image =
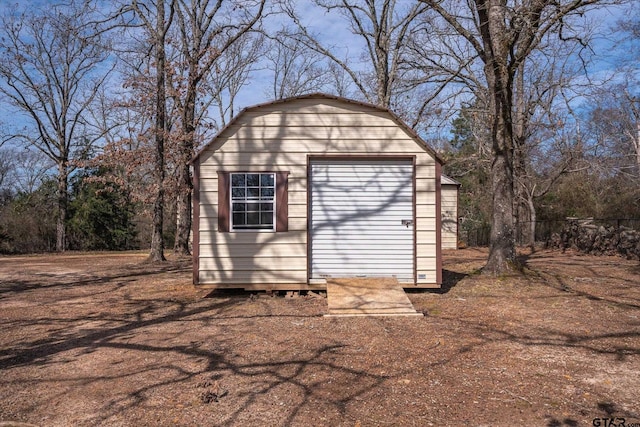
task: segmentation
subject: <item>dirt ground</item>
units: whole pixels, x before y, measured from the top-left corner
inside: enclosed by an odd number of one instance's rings
[[[640,424],[640,267],[637,261],[546,251],[522,256],[527,265],[523,275],[493,279],[477,273],[486,258],[486,250],[468,249],[446,253],[443,290],[408,293],[412,303],[425,317],[324,318],[326,299],[315,294],[290,298],[260,294],[202,291],[191,285],[190,261],[174,259],[163,265],[143,265],[144,253],[71,254],[0,258],[0,421],[24,422],[40,426],[166,426],[170,425],[317,426],[526,426],[608,425],[594,418],[625,418],[625,426]]]

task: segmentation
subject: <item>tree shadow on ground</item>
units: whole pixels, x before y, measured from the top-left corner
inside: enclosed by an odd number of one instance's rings
[[[37,385],[60,382],[81,387],[101,387],[113,381],[130,383],[130,391],[109,396],[91,418],[91,424],[100,424],[119,417],[124,412],[144,406],[161,390],[172,387],[191,386],[199,379],[204,379],[193,393],[198,393],[203,403],[210,397],[238,400],[232,411],[219,425],[232,424],[240,414],[276,390],[290,387],[298,390],[300,401],[287,410],[285,424],[291,423],[301,409],[309,406],[314,399],[329,405],[336,411],[343,413],[348,402],[376,387],[387,378],[337,362],[338,355],[345,350],[340,342],[312,346],[303,354],[288,352],[261,360],[246,359],[238,356],[233,339],[230,335],[203,340],[203,335],[193,334],[190,328],[228,328],[232,325],[259,322],[281,318],[283,322],[300,322],[322,315],[295,312],[275,313],[269,311],[274,299],[235,290],[211,292],[206,298],[175,300],[155,293],[153,275],[190,272],[189,266],[177,262],[159,265],[114,270],[103,275],[99,273],[44,276],[38,272],[1,283],[2,303],[11,304],[26,303],[30,310],[16,311],[9,317],[0,319],[0,324],[10,345],[0,349],[0,370],[4,372],[22,372],[53,370],[55,378],[33,381]],[[75,368],[113,354],[124,354],[145,360],[144,366],[114,361],[112,371],[77,372]],[[211,387],[222,378],[232,378],[252,384],[250,393],[245,387],[240,393],[224,394]],[[340,388],[326,389],[333,376],[349,379]],[[14,382],[6,377],[0,383],[3,388]],[[253,312],[242,311],[245,304],[253,304]],[[185,336],[200,336],[199,342],[190,342]],[[42,403],[36,399],[31,403],[33,412]],[[322,373],[318,375],[307,375],[310,369]],[[140,383],[134,378],[147,378]]]
[[[126,354],[142,353],[148,361],[142,370],[114,374],[106,377],[103,373],[79,375],[70,371],[64,381],[71,383],[80,383],[85,387],[110,381],[131,381],[132,377],[145,376],[150,380],[135,385],[133,392],[113,396],[103,402],[100,410],[91,417],[91,424],[101,424],[132,408],[146,405],[150,395],[163,387],[181,385],[193,387],[193,381],[201,380],[193,391],[204,404],[209,397],[236,399],[232,413],[226,415],[219,425],[233,424],[239,415],[276,390],[287,388],[296,389],[300,399],[294,404],[288,403],[289,408],[283,425],[289,425],[303,408],[317,400],[344,414],[347,403],[379,386],[388,376],[369,373],[365,370],[350,367],[336,360],[345,350],[345,345],[338,343],[311,346],[305,354],[286,353],[282,355],[274,355],[263,361],[238,357],[231,338],[217,338],[212,342],[186,342],[178,337],[179,345],[171,344],[172,336],[166,333],[168,340],[149,340],[145,335],[173,324],[185,322],[210,322],[214,324],[231,320],[257,318],[305,318],[305,315],[275,315],[227,316],[223,314],[247,299],[246,295],[241,298],[212,298],[189,304],[174,304],[169,306],[157,301],[140,301],[137,311],[120,316],[119,326],[112,326],[113,316],[98,318],[104,326],[87,330],[78,327],[85,320],[84,316],[60,319],[51,318],[47,321],[66,323],[66,328],[45,339],[35,339],[20,346],[0,352],[0,371],[33,366],[39,369],[59,366],[68,357],[62,355],[71,352],[73,359],[101,351],[117,350]],[[252,387],[238,387],[240,391],[228,388],[237,386],[228,379],[249,383]],[[185,360],[198,360],[198,368],[184,368]],[[217,384],[219,380],[227,380],[224,391]],[[343,379],[336,384],[336,377]],[[308,375],[311,369],[315,375]]]
[[[570,427],[577,427],[579,424],[577,420],[569,418],[565,418],[561,420],[555,418],[555,417],[551,417],[546,425],[546,427],[561,427],[565,426]]]
[[[633,419],[637,419],[639,415],[638,413],[633,413],[629,411],[624,410],[614,403],[609,401],[604,402],[598,402],[597,408],[602,414],[609,418],[620,417],[624,417]],[[621,420],[618,420],[618,425],[622,426]],[[629,423],[629,419],[625,422]]]
[[[90,285],[109,284],[116,280],[121,279],[127,283],[131,282],[139,278],[156,275],[164,273],[183,273],[191,271],[191,259],[187,260],[169,261],[164,263],[155,265],[144,263],[129,266],[127,270],[121,269],[117,269],[109,273],[104,272],[84,274],[67,274],[63,275],[44,272],[38,272],[37,275],[31,275],[18,279],[0,280],[0,297],[7,295],[34,290],[47,289],[70,289],[77,286],[84,285]]]
[[[467,277],[469,277],[469,274],[450,270],[446,269],[442,269],[442,285],[440,289],[435,290],[435,293],[441,294],[445,294],[449,292],[461,281]]]
[[[285,341],[272,348],[280,353],[248,353],[241,348],[252,340],[268,339],[251,328],[266,321],[268,326],[290,330],[292,342],[301,340],[300,331],[309,327],[305,322],[325,322],[315,314],[296,312],[295,307],[285,312],[273,313],[270,308],[287,304],[285,298],[277,298],[277,304],[264,304],[275,301],[263,295],[253,301],[250,293],[231,290],[211,293],[205,298],[194,301],[169,301],[163,298],[124,301],[128,306],[116,312],[97,312],[90,320],[97,323],[86,330],[87,311],[75,315],[50,313],[46,319],[40,318],[34,321],[61,324],[52,336],[26,336],[19,347],[7,348],[0,356],[0,369],[6,371],[34,366],[39,370],[48,366],[61,371],[69,359],[75,360],[85,354],[117,351],[125,361],[132,357],[146,360],[140,371],[113,366],[113,370],[84,373],[64,371],[64,380],[73,385],[103,384],[107,381],[128,381],[133,383],[126,393],[108,395],[90,421],[95,425],[111,423],[128,410],[151,407],[150,401],[160,394],[165,398],[173,390],[181,390],[180,399],[197,397],[204,404],[215,404],[207,401],[213,395],[229,408],[214,425],[229,425],[238,423],[245,413],[265,408],[264,401],[272,401],[274,411],[285,411],[276,424],[291,425],[310,408],[319,413],[325,411],[338,414],[344,422],[351,414],[349,406],[388,386],[386,382],[392,379],[398,388],[397,378],[410,370],[409,365],[393,370],[376,371],[352,364],[361,354],[339,334],[329,335],[319,342],[289,347]],[[578,350],[594,357],[613,356],[619,360],[640,356],[640,332],[634,327],[611,333],[571,333],[562,326],[557,329],[535,325],[499,326],[487,321],[475,321],[461,318],[464,313],[439,315],[438,328],[459,324],[466,335],[458,336],[450,349],[438,344],[438,350],[425,353],[420,369],[436,374],[452,363],[469,356],[475,348],[496,346],[502,343],[553,349]],[[445,269],[443,276],[443,288],[434,292],[446,294],[470,274]],[[371,328],[372,322],[328,322],[332,330],[337,328],[347,335],[352,328]],[[112,283],[93,281],[94,293],[108,293],[127,277],[123,272]],[[597,408],[604,414],[633,417],[617,408],[615,404],[603,401]],[[545,419],[548,426],[577,425],[572,416]],[[277,409],[283,396],[297,396],[286,403],[287,409]],[[375,329],[379,333],[394,324],[379,319],[381,326]],[[258,304],[252,312],[244,311],[243,303]],[[191,341],[192,330],[203,330],[194,335],[198,341]],[[606,301],[598,294],[593,301]],[[29,321],[30,314],[26,314],[20,318]],[[219,408],[212,407],[210,413],[215,413]],[[574,293],[575,298],[588,296]]]
[[[609,283],[615,282],[618,293],[637,287],[639,282],[632,277],[620,277],[614,274],[605,274],[594,265],[581,265],[579,271],[583,273],[579,276],[557,271],[560,267],[575,268],[577,263],[567,260],[560,260],[546,257],[540,258],[529,255],[520,257],[527,270],[541,280],[542,285],[571,295],[575,295],[593,301],[602,301],[623,308],[640,309],[640,299],[627,295],[617,295],[608,284],[600,293],[594,288],[587,290],[580,286],[580,281],[597,283],[601,281]],[[627,271],[632,274],[637,274],[633,266],[625,268],[617,265],[617,271]],[[539,264],[548,259],[553,268],[543,267]],[[609,262],[605,258],[602,263]]]

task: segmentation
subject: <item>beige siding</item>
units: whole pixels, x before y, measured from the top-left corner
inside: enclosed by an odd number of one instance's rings
[[[270,104],[247,111],[235,120],[199,157],[200,167],[199,193],[200,205],[199,226],[200,230],[199,253],[199,283],[225,287],[259,284],[287,285],[304,287],[307,283],[307,167],[309,156],[416,156],[416,260],[419,285],[429,286],[436,283],[435,159],[387,113],[374,108],[336,100],[317,98]],[[288,194],[289,232],[241,232],[219,233],[217,220],[218,202],[217,171],[288,171]]]
[[[458,189],[457,185],[442,185],[441,196],[442,235],[442,249],[457,249],[457,217]]]
[[[216,232],[206,233],[202,233],[200,237],[200,245],[208,246],[207,250],[219,252],[223,248],[230,250],[236,245],[261,245],[260,253],[270,256],[280,254],[275,248],[280,247],[298,246],[306,243],[306,231],[293,231],[277,233],[267,232],[246,232],[224,233],[218,233],[216,228]]]
[[[226,287],[245,287],[245,285],[257,284],[264,285],[265,290],[272,286],[279,287],[278,285],[291,285],[290,289],[298,289],[300,285],[304,285],[307,283],[306,274],[306,270],[302,270],[298,271],[290,270],[283,271],[270,269],[250,271],[238,271],[228,272],[212,270],[200,269],[199,274],[200,284],[209,285],[216,285],[221,288]]]

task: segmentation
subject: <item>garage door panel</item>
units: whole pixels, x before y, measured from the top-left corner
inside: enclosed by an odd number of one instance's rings
[[[370,256],[360,259],[345,258],[337,262],[318,262],[317,264],[318,268],[331,268],[335,270],[346,269],[356,269],[366,267],[370,270],[382,270],[387,271],[388,269],[384,262],[393,262],[396,267],[400,267],[411,268],[413,264],[407,257],[379,257]],[[359,273],[367,273],[362,271]]]
[[[360,239],[356,236],[346,236],[337,234],[332,237],[339,237],[344,244],[348,244],[350,242],[356,243],[361,242],[360,246],[372,246],[376,247],[379,245],[384,245],[388,247],[410,247],[407,245],[402,245],[398,244],[398,237],[384,236],[380,237],[363,242],[363,239]],[[318,238],[314,244],[314,248],[330,248],[335,251],[338,248],[342,247],[340,244],[329,241],[325,241],[326,239]]]
[[[322,218],[314,218],[312,222],[316,225],[325,227],[328,226],[333,226],[337,227],[334,220],[339,219],[345,220],[345,223],[340,225],[346,226],[354,224],[360,226],[369,226],[374,227],[379,225],[383,225],[387,227],[398,228],[398,230],[404,226],[403,219],[411,219],[411,217],[407,218],[407,213],[399,211],[392,214],[382,215],[376,212],[361,212],[339,212],[334,215],[326,216]]]
[[[385,229],[380,230],[352,227],[345,227],[338,229],[315,230],[313,234],[318,244],[322,239],[336,240],[340,240],[335,243],[336,247],[340,247],[340,241],[361,241],[364,243],[376,246],[379,240],[381,242],[390,240],[394,241],[401,237],[400,233],[398,233],[391,235],[380,236],[380,234],[389,231]],[[412,239],[412,233],[406,233],[406,239]],[[405,246],[409,247],[406,243]]]
[[[397,251],[390,251],[386,254],[382,254],[373,250],[366,251],[366,248],[362,248],[365,249],[359,252],[359,259],[352,255],[345,255],[344,260],[358,260],[360,259],[365,260],[376,261],[397,260],[398,262],[407,261],[407,255],[411,255],[409,253]],[[330,250],[317,250],[316,253],[318,255],[326,255],[330,256],[333,252]],[[323,261],[317,261],[317,264],[320,265]]]
[[[346,240],[349,245],[363,253],[368,253],[372,251],[376,253],[380,253],[380,248],[376,247],[379,245],[373,245],[369,242],[363,242],[356,239]],[[406,250],[407,246],[403,244],[399,244],[395,241],[390,239],[382,240],[379,243],[384,245],[386,249],[385,254],[401,252],[401,251]],[[319,242],[314,246],[314,251],[317,251],[318,255],[329,251],[335,253],[337,246],[335,243]]]
[[[412,213],[402,209],[397,209],[397,203],[391,211],[387,211],[384,206],[378,208],[364,209],[352,209],[345,203],[344,205],[346,210],[342,211],[334,206],[331,211],[326,211],[317,215],[313,218],[318,224],[335,219],[349,218],[352,221],[358,221],[364,223],[371,223],[398,220],[406,218],[407,214],[412,215]],[[324,206],[315,204],[314,208],[320,209],[328,209]],[[402,225],[399,221],[396,225]],[[391,221],[390,225],[395,226]]]
[[[413,280],[414,262],[413,227],[404,225],[402,220],[411,220],[413,216],[413,162],[385,161],[329,161],[311,161],[311,278],[350,276],[394,276],[404,282]]]
[[[382,173],[384,172],[362,174],[355,172],[353,174],[341,173],[335,174],[328,171],[320,175],[314,174],[316,184],[326,185],[332,188],[364,188],[369,191],[373,191],[379,188],[389,188],[391,189],[398,188],[403,184],[407,184],[412,181],[407,179],[402,173]],[[366,186],[371,185],[371,187]]]
[[[332,277],[336,278],[347,277],[365,276],[378,277],[395,277],[400,280],[405,281],[412,279],[412,275],[406,275],[399,272],[401,268],[411,269],[413,265],[409,263],[405,265],[397,265],[395,272],[390,272],[388,268],[382,266],[378,263],[353,263],[349,266],[341,265],[340,264],[326,265],[319,265],[317,269],[321,270],[326,269],[327,274],[321,272],[314,278],[325,278]]]
[[[336,215],[321,221],[314,220],[312,223],[314,229],[319,230],[325,229],[332,230],[347,228],[365,228],[372,229],[377,228],[390,230],[394,230],[399,233],[407,231],[407,228],[402,221],[406,219],[411,219],[411,214],[404,214],[382,217],[374,213],[375,219],[365,215],[359,217],[356,215]]]
[[[375,174],[367,177],[351,176],[332,176],[314,180],[316,183],[325,187],[317,190],[320,193],[327,193],[323,190],[340,189],[349,192],[364,191],[368,193],[374,193],[381,190],[388,191],[402,191],[404,186],[411,184],[411,181],[405,179],[401,176],[386,174]],[[337,182],[334,180],[342,180],[342,182]]]

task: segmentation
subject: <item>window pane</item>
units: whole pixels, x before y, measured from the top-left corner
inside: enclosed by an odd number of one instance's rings
[[[233,220],[234,226],[240,226],[245,224],[245,217],[244,213],[234,213],[233,216]]]
[[[262,212],[261,215],[261,223],[267,225],[272,225],[273,223],[273,213],[271,212]]]
[[[274,221],[275,177],[275,173],[231,173],[231,204],[233,227],[238,230],[273,230]]]
[[[259,224],[260,216],[259,212],[248,212],[247,215],[247,224],[256,225],[258,225]]]
[[[245,174],[232,174],[232,186],[235,187],[241,187],[245,186]]]
[[[260,175],[258,174],[248,174],[246,175],[247,179],[247,186],[259,186],[259,179]]]

